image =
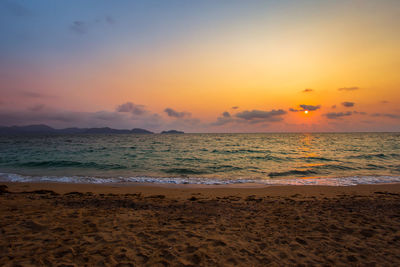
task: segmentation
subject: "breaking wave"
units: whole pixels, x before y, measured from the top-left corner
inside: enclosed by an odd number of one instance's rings
[[[122,184],[131,185],[139,183],[164,184],[170,184],[183,185],[187,184],[192,185],[229,185],[242,184],[265,185],[316,185],[339,186],[351,186],[365,184],[375,184],[396,183],[400,183],[400,176],[355,176],[347,177],[315,178],[310,178],[272,179],[216,179],[192,177],[183,178],[181,177],[111,177],[107,178],[103,177],[73,176],[36,176],[22,175],[11,173],[0,173],[0,182],[52,182],[59,183],[92,184]]]

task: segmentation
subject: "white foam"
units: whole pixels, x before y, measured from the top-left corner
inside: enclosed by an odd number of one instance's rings
[[[107,178],[83,176],[32,176],[9,173],[0,173],[0,181],[5,182],[48,182],[69,183],[84,184],[82,183],[97,184],[130,183],[141,183],[164,184],[173,184],[182,185],[186,184],[199,185],[221,185],[244,184],[248,183],[258,185],[316,185],[339,186],[350,186],[366,184],[400,183],[400,176],[361,176],[341,177],[319,178],[273,179],[269,178],[265,179],[216,179],[191,177],[187,178],[175,177],[113,177]]]

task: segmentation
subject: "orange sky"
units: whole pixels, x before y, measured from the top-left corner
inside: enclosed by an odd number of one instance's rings
[[[172,127],[191,132],[338,131],[400,131],[400,117],[400,48],[400,3],[396,1],[303,1],[275,3],[254,1],[219,4],[208,3],[198,7],[182,6],[174,0],[170,6],[147,7],[145,2],[141,8],[144,14],[133,22],[127,6],[108,8],[106,3],[94,11],[89,4],[82,6],[80,13],[70,8],[55,7],[55,13],[67,10],[49,26],[45,22],[53,18],[49,10],[41,11],[37,5],[21,6],[31,15],[18,16],[4,6],[0,7],[5,15],[3,21],[16,22],[16,26],[0,29],[11,41],[3,46],[1,69],[0,125],[44,123],[57,127],[84,126],[109,126],[119,128],[146,127],[156,131]],[[144,111],[136,113],[132,110],[118,111],[118,106],[130,102]],[[303,110],[300,104],[318,107],[306,114],[289,110]],[[32,31],[31,23],[38,24],[47,35]],[[16,36],[23,36],[26,40],[24,45]],[[168,107],[177,113],[165,112]],[[48,36],[55,33],[53,40]]]

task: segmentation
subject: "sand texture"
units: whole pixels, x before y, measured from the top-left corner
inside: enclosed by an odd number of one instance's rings
[[[151,187],[119,188],[70,185],[34,185],[8,184],[8,188],[2,187],[0,197],[0,266],[322,266],[400,266],[400,185],[381,187],[377,186],[344,188],[290,187],[255,189],[248,188],[222,189],[204,188],[200,189],[164,188]]]

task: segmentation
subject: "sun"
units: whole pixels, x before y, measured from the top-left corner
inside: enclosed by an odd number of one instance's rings
[[[306,110],[304,112],[305,114],[309,114],[307,113],[310,111]]]

